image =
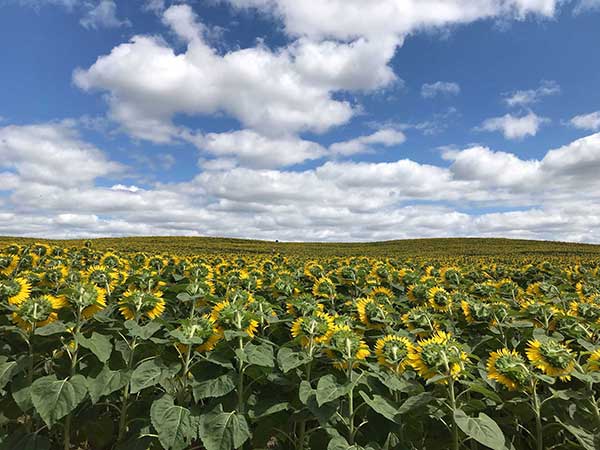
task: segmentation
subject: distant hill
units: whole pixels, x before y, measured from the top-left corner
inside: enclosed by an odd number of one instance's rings
[[[111,249],[127,252],[150,252],[155,253],[170,252],[180,254],[219,253],[268,254],[277,253],[310,257],[325,256],[398,256],[413,257],[417,256],[430,257],[458,256],[531,257],[541,258],[552,256],[587,257],[600,257],[600,245],[568,243],[549,241],[522,240],[495,238],[442,238],[399,240],[364,243],[333,243],[311,242],[301,243],[206,237],[130,237],[126,238],[103,238],[91,240],[94,248],[102,250]],[[22,238],[0,237],[0,247],[12,242],[27,243],[42,241],[65,246],[81,246],[86,240],[49,240]]]

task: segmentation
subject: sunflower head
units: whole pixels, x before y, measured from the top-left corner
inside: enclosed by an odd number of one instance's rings
[[[334,297],[336,293],[336,287],[330,278],[326,277],[322,277],[315,281],[313,287],[312,292],[315,297],[327,298],[329,299]]]
[[[383,304],[371,297],[358,299],[356,306],[359,319],[366,327],[374,329],[379,329],[384,327],[385,325],[387,314],[387,310],[386,305]]]
[[[137,290],[134,290],[125,292],[119,302],[119,309],[122,315],[128,320],[139,320],[144,316],[150,319],[154,319],[160,316],[165,311],[165,302],[160,291],[150,292],[145,292]]]
[[[391,303],[394,299],[394,294],[390,289],[380,286],[374,288],[369,292],[368,297],[373,299],[380,303]]]
[[[427,339],[418,341],[417,345],[412,348],[409,353],[409,359],[412,366],[422,378],[429,379],[437,376],[444,377],[437,382],[448,383],[448,376],[454,379],[458,379],[464,371],[468,356],[462,349],[460,345],[453,339],[451,335],[442,331],[438,331],[433,337]]]
[[[70,304],[76,309],[80,309],[84,318],[89,318],[106,307],[106,291],[98,287],[92,283],[76,283],[67,292],[66,297]]]
[[[487,365],[488,378],[497,381],[509,390],[515,390],[522,389],[527,386],[528,381],[530,377],[530,373],[522,356],[517,351],[504,348],[490,354]]]
[[[409,286],[407,290],[407,295],[408,299],[415,303],[420,304],[424,303],[427,299],[430,286],[424,283],[418,283]]]
[[[598,349],[593,352],[590,355],[587,361],[586,365],[586,369],[591,372],[600,372],[600,349]]]
[[[428,336],[432,332],[438,330],[439,326],[435,320],[432,313],[422,306],[419,306],[411,309],[402,316],[402,321],[408,330],[415,333],[420,337]]]
[[[13,315],[13,320],[22,328],[26,330],[31,330],[33,326],[40,327],[44,326],[58,319],[56,311],[66,306],[67,302],[64,298],[48,295],[43,295],[36,297],[29,297],[17,305]]]
[[[187,351],[188,346],[198,346],[194,349],[200,352],[209,351],[213,349],[222,337],[222,333],[215,324],[214,320],[208,315],[204,315],[185,319],[181,321],[179,326],[171,332],[171,336],[177,340],[178,347],[181,351],[184,347]]]
[[[334,318],[330,315],[321,311],[315,311],[313,315],[299,317],[292,323],[291,334],[294,338],[299,338],[302,345],[306,347],[310,345],[311,341],[314,344],[323,344],[329,341],[334,330]]]
[[[534,339],[529,342],[526,351],[527,357],[533,365],[547,375],[559,378],[564,381],[570,380],[570,375],[575,365],[575,358],[571,350],[561,343],[551,339],[541,341]]]
[[[327,355],[333,360],[334,367],[341,369],[348,368],[350,364],[354,367],[364,360],[371,354],[368,346],[348,325],[342,325],[340,326],[335,326],[329,342],[329,347],[326,351]]]
[[[8,299],[9,304],[19,305],[30,296],[32,287],[29,281],[25,278],[20,277],[20,278],[11,279],[0,281],[0,297]]]
[[[214,320],[218,327],[224,330],[244,331],[250,338],[254,338],[258,329],[259,322],[255,313],[248,308],[248,302],[243,302],[239,300],[241,297],[226,299],[214,305],[209,316]]]
[[[429,289],[427,293],[427,297],[429,305],[435,310],[443,312],[448,311],[452,308],[452,297],[444,288],[435,286]]]
[[[375,346],[375,354],[380,365],[387,367],[398,374],[402,373],[409,364],[408,355],[412,348],[412,344],[408,338],[395,335],[387,335],[377,340]]]

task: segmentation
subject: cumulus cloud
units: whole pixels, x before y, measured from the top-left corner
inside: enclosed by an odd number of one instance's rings
[[[439,95],[443,95],[447,96],[454,95],[458,95],[461,90],[459,85],[454,82],[450,82],[438,81],[431,84],[423,84],[421,90],[421,94],[423,98],[433,98]]]
[[[444,151],[443,156],[449,165],[422,164],[408,159],[386,162],[329,161],[310,169],[292,170],[240,167],[224,158],[213,159],[214,166],[186,181],[174,183],[155,183],[143,186],[120,182],[106,185],[105,179],[118,177],[124,168],[110,160],[103,151],[84,141],[68,123],[0,127],[0,185],[4,193],[0,211],[0,234],[63,237],[113,235],[215,235],[287,240],[363,240],[439,236],[496,236],[595,241],[599,242],[600,205],[600,132],[549,151],[541,160],[523,160],[514,154],[480,147]],[[481,214],[469,211],[491,206],[507,211]]]
[[[540,117],[531,111],[523,116],[515,116],[511,114],[507,114],[503,116],[486,119],[477,130],[495,132],[493,131],[501,131],[506,139],[519,140],[529,136],[535,136],[541,127],[545,124],[550,122],[548,118]]]
[[[535,89],[515,91],[503,94],[504,102],[509,106],[526,106],[538,102],[544,97],[560,94],[561,91],[560,86],[554,81],[543,80],[539,87]]]
[[[600,9],[600,0],[579,0],[576,4],[572,12],[576,15],[589,11],[594,11]]]
[[[596,131],[600,130],[600,111],[596,111],[594,112],[575,116],[570,120],[570,124],[574,127],[580,129],[587,130]]]
[[[108,28],[117,28],[123,26],[129,26],[131,25],[130,21],[126,19],[122,20],[117,17],[117,4],[112,0],[102,0],[95,6],[91,7],[80,21],[82,26],[89,29]]]
[[[328,148],[332,153],[347,156],[362,153],[370,153],[374,151],[374,147],[380,146],[389,147],[401,144],[406,141],[406,137],[402,131],[391,128],[383,128],[369,135],[359,137],[346,141],[334,143]]]

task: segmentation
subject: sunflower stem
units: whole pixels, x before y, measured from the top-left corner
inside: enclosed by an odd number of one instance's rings
[[[122,402],[120,412],[119,427],[117,439],[117,442],[121,442],[125,435],[127,422],[127,418],[128,400],[130,395],[129,384],[128,382],[123,389],[122,394]],[[130,346],[130,352],[127,364],[127,372],[129,372],[133,366],[134,356],[134,352],[137,345],[137,336],[134,337]]]
[[[537,380],[533,379],[532,382],[532,393],[533,407],[535,416],[536,432],[536,450],[543,450],[543,431],[541,417],[541,407],[538,394],[536,389],[537,385]]]
[[[354,410],[353,395],[352,374],[353,370],[352,369],[353,363],[352,359],[347,361],[348,366],[347,375],[348,382],[350,383],[350,387],[348,395],[348,415],[349,422],[348,443],[353,446],[354,443],[354,434],[355,436],[354,427]]]
[[[459,440],[458,427],[456,423],[454,415],[456,410],[456,400],[454,383],[454,379],[450,376],[449,385],[449,393],[451,410],[452,418],[451,416],[452,422],[452,450],[459,450]]]

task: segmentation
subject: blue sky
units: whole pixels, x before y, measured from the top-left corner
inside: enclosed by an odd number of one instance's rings
[[[0,234],[57,237],[172,234],[229,236],[289,240],[331,240],[350,241],[439,236],[498,236],[600,242],[600,210],[597,175],[600,170],[600,0],[382,0],[366,10],[360,0],[224,0],[220,1],[4,0],[0,2],[0,29],[2,70],[0,100]]]

